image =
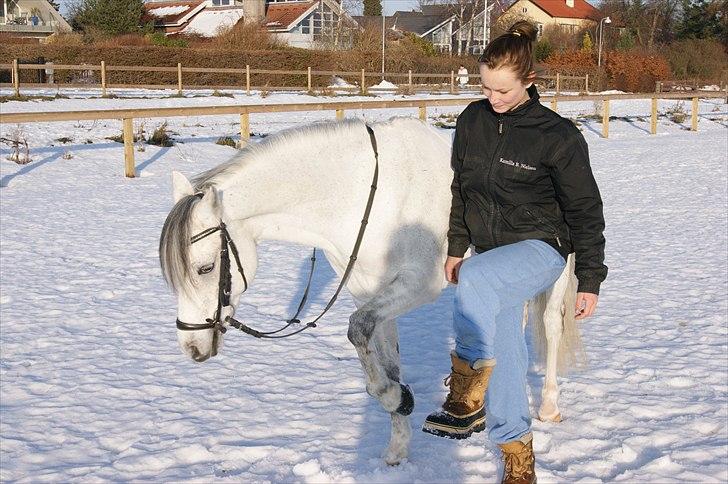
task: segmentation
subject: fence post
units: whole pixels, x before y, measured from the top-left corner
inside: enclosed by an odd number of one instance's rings
[[[557,112],[558,107],[557,103],[557,99],[556,96],[554,96],[551,102],[551,110],[555,112]]]
[[[698,129],[698,104],[699,98],[693,96],[692,100],[691,121],[692,121],[691,126],[691,131],[697,131]]]
[[[105,62],[103,59],[101,62],[101,81],[102,93],[102,97],[106,97],[107,96],[107,92],[106,71],[106,67]]]
[[[409,70],[408,73],[408,82],[410,93],[411,93],[413,88],[412,77],[412,70]]]
[[[344,110],[342,109],[336,109],[336,119],[339,120],[343,120],[344,118]]]
[[[610,116],[609,111],[609,99],[603,99],[603,117],[602,122],[603,126],[602,133],[603,138],[608,138],[609,132],[609,120]]]
[[[662,91],[662,82],[658,81],[656,81],[656,85],[655,90],[656,93],[661,93]]]
[[[560,91],[560,73],[557,72],[556,77],[556,95],[559,95]]]
[[[450,93],[453,94],[454,94],[455,90],[455,77],[454,72],[455,71],[451,70],[450,87]]]
[[[19,74],[18,59],[13,59],[12,68],[12,79],[16,98],[20,96],[19,79]]]
[[[585,77],[585,91],[588,95],[589,91],[589,74],[586,74]]]
[[[362,95],[366,94],[366,86],[365,69],[361,69],[361,80],[360,91]]]
[[[423,105],[419,107],[419,119],[426,121],[427,117],[426,112],[426,105]]]
[[[307,80],[308,92],[311,92],[312,90],[312,84],[311,71],[311,67],[308,67],[307,70]]]
[[[658,102],[657,98],[652,98],[651,115],[651,129],[650,131],[653,135],[657,133],[657,116],[658,112],[657,108],[658,106]]]
[[[182,74],[182,67],[181,63],[177,64],[178,84],[178,95],[182,95],[183,91]]]
[[[249,97],[250,95],[250,69],[249,65],[246,65],[246,92]]]
[[[244,112],[240,114],[240,133],[241,137],[240,142],[240,148],[246,146],[249,141],[250,137],[250,131],[249,112]]]
[[[133,133],[133,118],[123,118],[123,132],[124,148],[125,170],[125,176],[129,178],[135,178],[134,144]]]

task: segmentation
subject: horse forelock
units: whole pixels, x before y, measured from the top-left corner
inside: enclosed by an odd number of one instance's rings
[[[195,204],[201,199],[193,194],[182,198],[176,203],[166,218],[160,238],[159,247],[159,254],[161,269],[166,282],[176,293],[189,286],[190,278],[190,269],[189,252],[191,232],[190,230],[191,214]]]

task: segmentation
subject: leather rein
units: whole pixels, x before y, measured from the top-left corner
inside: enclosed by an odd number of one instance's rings
[[[176,323],[177,329],[184,331],[191,331],[213,329],[223,334],[227,332],[226,324],[245,333],[258,338],[274,339],[292,336],[311,328],[316,327],[319,320],[333,305],[348,279],[355,264],[368,221],[377,187],[378,179],[379,163],[376,139],[373,131],[370,126],[366,125],[375,157],[375,170],[365,211],[355,243],[347,266],[340,282],[335,292],[322,312],[315,319],[301,327],[285,334],[281,334],[293,325],[301,324],[298,317],[305,305],[308,296],[316,261],[316,251],[314,247],[311,259],[311,267],[306,288],[295,314],[287,320],[285,325],[278,330],[267,332],[259,331],[230,316],[221,318],[223,308],[231,306],[230,302],[232,279],[230,253],[232,253],[238,271],[244,284],[244,293],[248,288],[248,283],[242,266],[237,248],[228,231],[225,223],[221,220],[219,225],[206,229],[191,237],[189,244],[193,244],[215,233],[220,231],[220,275],[218,283],[218,300],[216,312],[212,318],[207,318],[205,323],[186,323],[177,318]]]

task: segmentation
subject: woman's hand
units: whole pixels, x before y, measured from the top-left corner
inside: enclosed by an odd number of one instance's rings
[[[444,267],[446,280],[451,283],[456,284],[458,283],[458,276],[460,267],[463,261],[463,257],[458,257],[448,256],[445,263]]]
[[[598,295],[590,293],[580,292],[576,295],[575,319],[578,320],[585,319],[593,314],[596,309],[598,301]]]

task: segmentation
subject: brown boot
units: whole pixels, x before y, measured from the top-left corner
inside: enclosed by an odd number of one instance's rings
[[[423,431],[438,436],[457,439],[463,439],[469,437],[472,433],[484,430],[485,422],[484,395],[496,360],[477,360],[471,369],[467,361],[461,360],[454,352],[451,353],[452,365],[451,374],[445,380],[445,385],[451,388],[441,411],[434,412],[427,417],[423,426]]]
[[[536,484],[535,463],[535,458],[532,445],[532,434],[530,433],[525,435],[519,440],[498,445],[501,448],[504,465],[504,471],[502,484]]]

